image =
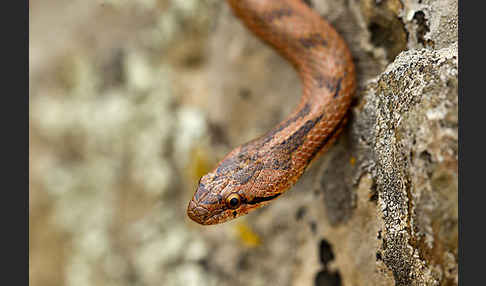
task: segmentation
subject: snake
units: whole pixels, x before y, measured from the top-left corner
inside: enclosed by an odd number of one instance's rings
[[[261,136],[237,147],[224,156],[213,170],[200,178],[197,188],[187,207],[187,215],[194,221],[203,225],[211,225],[226,222],[246,214],[275,200],[295,184],[309,165],[319,156],[325,153],[341,133],[348,120],[351,101],[356,88],[355,69],[351,53],[344,40],[329,23],[302,0],[226,0],[235,16],[256,36],[271,47],[292,65],[298,74],[302,85],[302,95],[296,108],[281,122]]]

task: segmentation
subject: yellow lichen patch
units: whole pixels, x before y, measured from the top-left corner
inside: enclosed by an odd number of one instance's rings
[[[262,241],[258,234],[253,231],[246,222],[242,222],[240,221],[236,223],[235,228],[238,237],[245,246],[250,247],[256,247],[260,245],[261,245]]]
[[[188,171],[190,179],[195,183],[204,175],[209,172],[211,167],[211,163],[209,159],[208,152],[204,148],[200,147],[194,147],[191,153],[190,162],[188,167]]]
[[[355,157],[351,157],[350,159],[350,163],[353,167],[356,163],[356,158]]]

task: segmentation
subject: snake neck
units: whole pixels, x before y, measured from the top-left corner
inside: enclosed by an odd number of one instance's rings
[[[260,39],[272,47],[296,69],[302,81],[303,93],[300,103],[291,116],[301,113],[308,102],[312,102],[311,111],[314,116],[318,116],[323,112],[333,112],[326,107],[334,105],[340,106],[347,110],[355,90],[355,70],[351,54],[344,41],[329,23],[321,17],[302,1],[282,0],[277,1],[267,0],[227,0],[234,13],[245,25],[252,32]]]

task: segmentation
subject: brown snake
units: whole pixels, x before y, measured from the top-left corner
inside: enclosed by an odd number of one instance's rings
[[[214,170],[201,178],[197,189],[188,206],[187,213],[192,220],[205,225],[221,223],[248,213],[278,197],[296,182],[313,159],[327,150],[340,133],[347,120],[347,113],[355,87],[355,69],[351,55],[344,41],[330,25],[301,0],[227,0],[233,11],[253,33],[276,50],[294,66],[302,81],[303,93],[299,105],[286,119],[262,136],[238,147],[225,156]]]

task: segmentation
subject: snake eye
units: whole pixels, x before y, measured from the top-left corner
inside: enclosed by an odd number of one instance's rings
[[[226,205],[231,209],[235,209],[240,206],[241,202],[241,199],[239,195],[235,193],[231,193],[226,199]]]

